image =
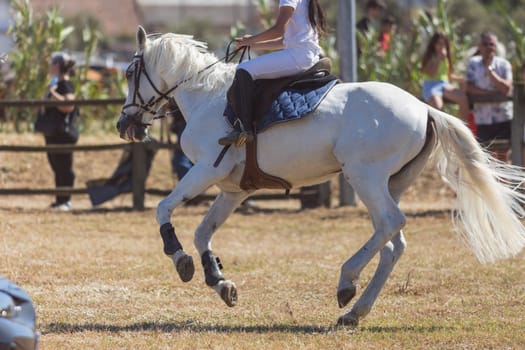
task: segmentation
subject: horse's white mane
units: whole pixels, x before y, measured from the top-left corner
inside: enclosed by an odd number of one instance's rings
[[[228,87],[231,83],[235,69],[235,65],[218,62],[219,60],[215,55],[207,51],[207,43],[193,39],[193,36],[179,34],[167,33],[161,35],[157,34],[148,36],[144,51],[144,58],[149,66],[150,64],[163,78],[170,87],[180,82],[185,81],[185,87],[215,91],[222,90]],[[211,64],[215,64],[210,68],[202,71]]]

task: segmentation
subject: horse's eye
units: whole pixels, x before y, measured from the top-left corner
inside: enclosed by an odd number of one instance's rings
[[[127,69],[125,73],[126,79],[130,80],[129,79],[132,77],[133,73],[133,69],[128,69],[128,71]]]

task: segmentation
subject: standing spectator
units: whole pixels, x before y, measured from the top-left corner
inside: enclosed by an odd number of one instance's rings
[[[173,121],[171,127],[171,131],[177,135],[177,142],[179,147],[174,150],[172,158],[172,169],[177,175],[179,181],[183,178],[188,171],[193,165],[193,164],[189,159],[184,153],[180,147],[180,143],[182,134],[186,125],[185,120],[180,111],[173,113]]]
[[[449,41],[446,35],[441,32],[436,32],[431,38],[424,53],[421,65],[421,69],[423,73],[423,97],[424,101],[435,108],[442,109],[445,98],[459,105],[459,115],[462,120],[467,121],[469,114],[469,103],[465,92],[460,89],[453,86],[451,82],[462,84],[465,81],[460,77],[454,74]]]
[[[496,55],[497,41],[496,35],[490,32],[485,32],[480,35],[479,49],[480,55],[472,57],[469,61],[466,74],[467,86],[467,93],[474,95],[500,94],[507,95],[512,91],[512,69],[510,63],[504,58]],[[513,106],[512,101],[504,101],[506,102],[483,103],[474,103],[474,116],[477,128],[477,135],[480,143],[487,144],[497,139],[503,139],[510,140],[511,134],[511,121],[513,117]],[[500,152],[494,156],[503,161],[508,161],[508,152]]]
[[[43,133],[45,138],[46,145],[59,144],[76,144],[78,140],[79,135],[76,123],[78,115],[78,108],[73,105],[62,105],[54,107],[46,107],[40,112],[35,125],[35,130]],[[66,53],[54,53],[50,65],[50,73],[52,78],[45,96],[45,99],[56,101],[66,101],[75,99],[74,87],[69,78],[72,73],[75,62]],[[47,158],[55,176],[55,183],[56,187],[73,187],[75,176],[73,169],[73,152],[66,153],[47,153]],[[71,195],[57,195],[55,202],[51,204],[51,208],[58,210],[67,211],[71,210]]]
[[[382,0],[368,0],[365,7],[365,15],[358,21],[356,25],[357,29],[364,33],[368,32],[373,26],[377,30],[379,30],[380,20],[382,18],[383,14],[386,9],[386,3]]]

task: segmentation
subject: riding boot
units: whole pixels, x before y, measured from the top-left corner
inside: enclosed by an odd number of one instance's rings
[[[236,146],[240,146],[253,139],[252,130],[252,124],[253,104],[255,91],[254,82],[250,74],[245,69],[238,69],[236,72],[233,83],[228,93],[229,100],[231,103],[237,118],[234,123],[234,125],[239,123],[240,131],[234,128],[229,134],[218,141],[220,145],[228,145],[235,144]]]

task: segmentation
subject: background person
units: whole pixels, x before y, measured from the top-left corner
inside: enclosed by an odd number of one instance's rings
[[[463,83],[464,81],[461,77],[454,75],[453,66],[451,56],[449,40],[445,34],[441,32],[436,32],[431,38],[426,48],[422,59],[421,68],[423,75],[423,98],[425,102],[434,107],[443,110],[444,98],[458,104],[459,108],[459,116],[462,120],[467,121],[470,109],[468,99],[464,91],[453,86],[450,82]]]
[[[380,31],[378,36],[378,40],[382,51],[385,52],[389,50],[392,37],[394,30],[395,25],[395,21],[394,17],[389,15],[385,17],[381,20],[381,24]]]
[[[504,58],[496,55],[497,43],[497,39],[496,35],[490,32],[485,32],[480,35],[479,48],[480,55],[472,57],[468,63],[466,75],[467,85],[467,93],[474,95],[480,95],[499,94],[508,95],[511,93],[513,81],[511,63]],[[513,104],[511,100],[506,102],[480,103],[474,103],[474,116],[477,128],[477,134],[479,142],[486,145],[497,139],[501,139],[510,140],[511,134],[511,121],[513,117]],[[504,151],[494,154],[497,158],[503,161],[508,161],[508,152]]]
[[[368,32],[373,26],[378,32],[380,28],[380,21],[387,7],[385,2],[382,0],[368,0],[365,7],[365,13],[363,17],[357,22],[356,27],[359,30],[364,33]]]
[[[54,107],[46,107],[40,112],[35,125],[35,130],[43,133],[45,138],[46,145],[61,144],[76,144],[79,136],[78,129],[76,124],[78,116],[78,108],[73,105],[62,105]],[[65,53],[54,53],[50,63],[50,69],[51,81],[46,92],[45,99],[56,101],[66,101],[75,99],[74,87],[69,78],[72,73],[75,62],[70,56]],[[48,160],[54,174],[56,187],[73,187],[75,178],[73,167],[73,152],[61,153],[52,153],[48,152],[47,155]],[[67,211],[71,209],[71,195],[57,195],[55,202],[51,204],[51,208],[59,210]]]
[[[171,162],[172,164],[172,169],[176,174],[179,181],[181,180],[193,165],[193,164],[190,160],[184,153],[180,147],[181,142],[181,137],[186,125],[184,118],[180,112],[173,113],[173,120],[171,125],[170,130],[177,135],[177,142],[179,147],[174,150]]]

